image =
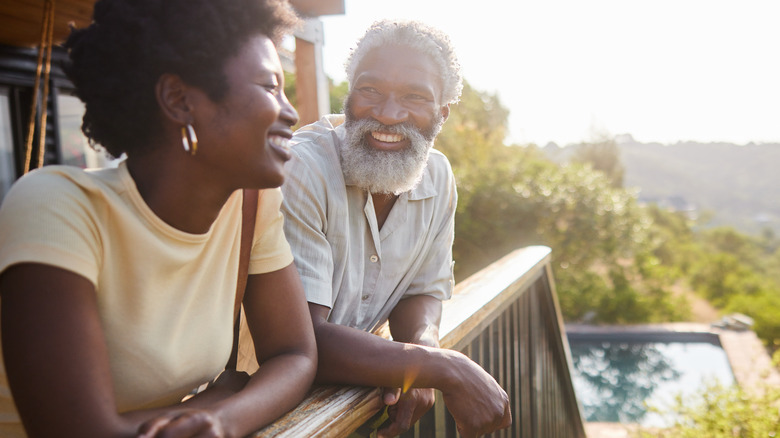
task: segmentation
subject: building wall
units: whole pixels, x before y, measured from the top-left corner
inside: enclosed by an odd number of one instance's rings
[[[23,174],[27,155],[25,146],[28,132],[37,64],[37,50],[0,45],[0,201],[13,182]],[[80,129],[83,106],[79,99],[73,95],[73,87],[64,74],[61,65],[66,57],[65,51],[56,47],[52,54],[52,59],[49,83],[43,164],[69,164],[81,167],[98,167],[104,165],[108,160],[90,148]],[[32,146],[30,153],[30,168],[38,167],[40,129],[36,127],[34,131]],[[41,113],[36,113],[34,117],[37,122]],[[43,85],[37,97],[41,100]]]

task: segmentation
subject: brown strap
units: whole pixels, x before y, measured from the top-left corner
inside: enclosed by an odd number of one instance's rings
[[[234,313],[234,334],[232,351],[225,369],[236,369],[240,321],[240,310],[248,279],[248,267],[254,233],[258,200],[258,191],[254,189],[243,189],[242,212],[241,234],[240,243],[240,252]]]

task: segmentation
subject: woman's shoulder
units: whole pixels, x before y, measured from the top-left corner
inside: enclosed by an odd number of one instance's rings
[[[59,165],[50,165],[30,172],[17,180],[13,185],[0,204],[0,217],[10,215],[25,215],[46,214],[46,212],[57,212],[58,216],[79,211],[84,212],[91,211],[104,204],[107,199],[116,199],[118,192],[124,191],[119,169],[104,169],[96,171],[87,171],[73,166]]]
[[[74,166],[62,165],[49,165],[32,171],[18,179],[12,186],[8,196],[13,196],[15,192],[19,192],[26,196],[55,197],[73,193],[113,190],[119,179],[119,168],[114,168],[86,170]]]

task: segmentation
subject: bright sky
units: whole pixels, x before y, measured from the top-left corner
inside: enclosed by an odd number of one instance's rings
[[[780,142],[780,0],[441,0],[345,0],[346,15],[322,16],[325,35],[324,56],[326,73],[337,81],[344,80],[343,65],[349,50],[372,22],[384,18],[408,18],[422,20],[447,32],[456,46],[466,80],[479,91],[496,92],[509,111],[510,142],[544,145],[551,140],[561,145],[592,139],[596,133],[618,134],[631,133],[637,141],[671,143],[679,141]]]

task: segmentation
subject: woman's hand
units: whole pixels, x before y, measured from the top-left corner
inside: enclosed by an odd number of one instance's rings
[[[227,437],[221,421],[214,415],[207,410],[195,409],[190,409],[174,412],[169,412],[161,416],[149,420],[140,426],[138,432],[137,438],[188,438],[192,437],[205,438],[223,438]]]

